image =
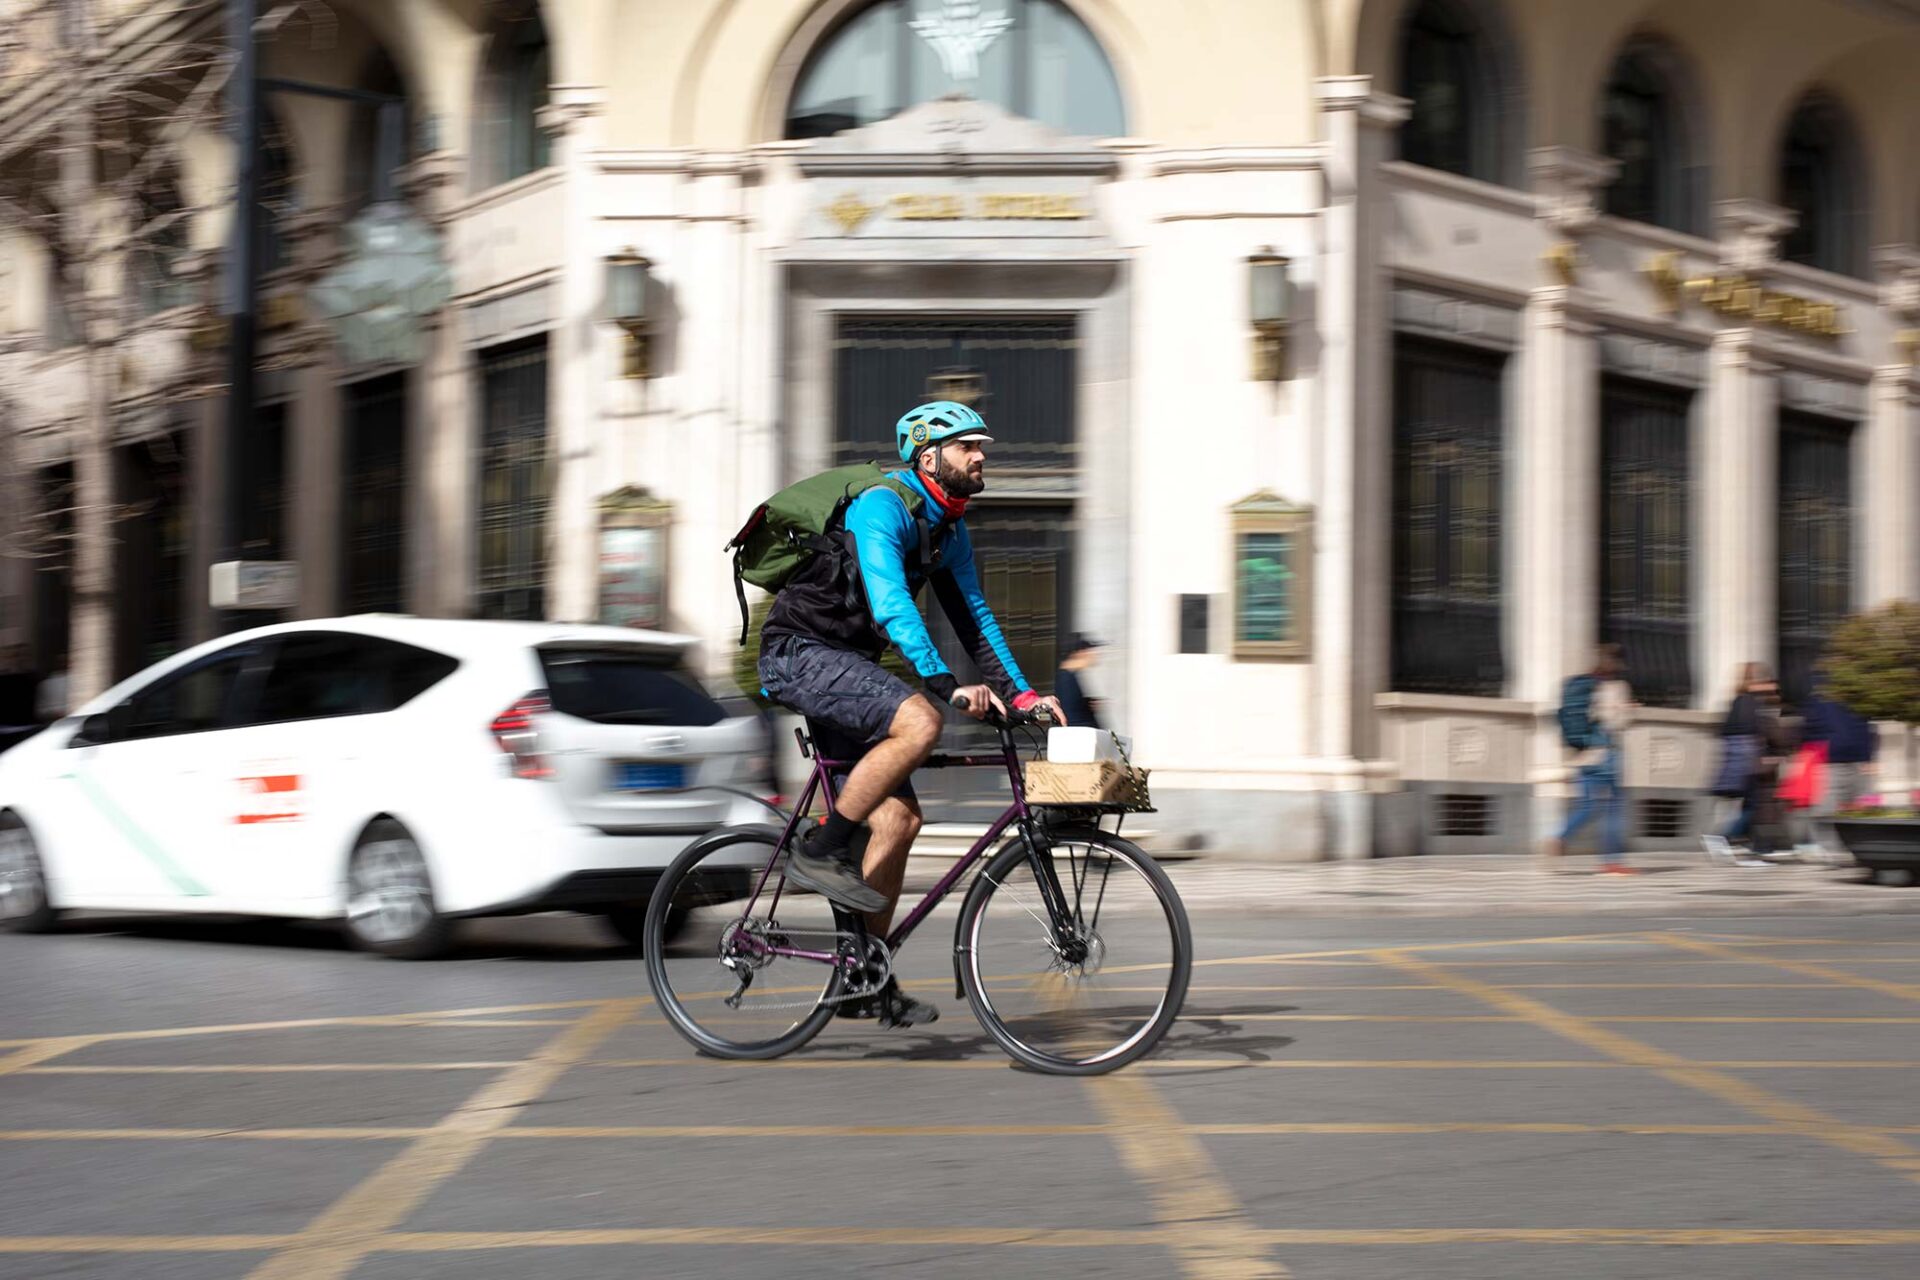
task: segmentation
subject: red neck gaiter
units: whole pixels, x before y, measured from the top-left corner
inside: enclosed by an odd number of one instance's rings
[[[935,479],[932,475],[922,472],[917,476],[934,502],[949,519],[957,520],[963,517],[969,501],[967,497],[955,497],[949,494]]]

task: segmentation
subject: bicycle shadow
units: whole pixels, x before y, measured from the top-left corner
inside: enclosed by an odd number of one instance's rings
[[[1235,1018],[1296,1012],[1298,1005],[1250,1005],[1185,1011],[1147,1059],[1230,1058],[1236,1061],[1171,1071],[1165,1074],[1200,1074],[1270,1060],[1297,1041],[1295,1036],[1251,1031]],[[929,1062],[988,1061],[1004,1056],[995,1039],[978,1029],[956,1034],[936,1030],[883,1031],[870,1024],[842,1023],[859,1037],[834,1036],[832,1026],[818,1039],[794,1052],[791,1057],[869,1061]],[[1010,1068],[1026,1071],[1027,1067],[1009,1060]],[[1115,1029],[1124,1034],[1124,1026],[1117,1023]]]

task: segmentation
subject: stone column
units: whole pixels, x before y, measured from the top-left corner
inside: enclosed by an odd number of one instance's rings
[[[1862,580],[1861,604],[1872,606],[1898,599],[1920,600],[1920,517],[1915,510],[1920,487],[1920,368],[1920,254],[1920,247],[1893,244],[1877,251],[1883,306],[1905,327],[1895,339],[1895,361],[1876,370],[1869,403],[1865,448],[1864,504],[1866,560]]]
[[[422,321],[421,359],[409,372],[407,384],[407,525],[405,598],[408,611],[427,616],[461,616],[467,613],[471,595],[468,463],[472,428],[467,385],[470,375],[459,339],[454,308],[448,307]],[[399,186],[407,201],[444,237],[463,166],[459,155],[438,149],[412,162],[399,174]]]
[[[1517,613],[1517,657],[1514,696],[1539,703],[1557,703],[1559,685],[1566,675],[1585,668],[1599,636],[1598,590],[1600,457],[1598,326],[1582,318],[1574,290],[1556,286],[1535,290],[1527,308],[1521,420],[1517,432],[1518,483],[1507,486],[1518,497],[1514,557],[1519,592],[1508,597]]]
[[[1558,282],[1534,290],[1527,308],[1521,419],[1516,432],[1519,500],[1513,559],[1520,589],[1518,599],[1509,596],[1518,615],[1515,696],[1539,703],[1555,704],[1563,677],[1585,667],[1600,628],[1597,595],[1600,469],[1598,327],[1582,317],[1590,306],[1577,284],[1582,263],[1580,241],[1597,217],[1597,193],[1617,175],[1618,163],[1561,146],[1536,149],[1529,158],[1540,222],[1560,239],[1543,258]]]
[[[1877,368],[1872,382],[1866,427],[1863,519],[1865,559],[1858,602],[1869,608],[1895,600],[1920,600],[1920,518],[1915,509],[1920,491],[1920,380],[1911,364]]]
[[[1375,750],[1374,695],[1385,688],[1388,664],[1390,459],[1388,450],[1389,350],[1387,280],[1382,249],[1388,216],[1378,166],[1390,156],[1391,130],[1407,117],[1406,101],[1374,92],[1370,76],[1324,77],[1315,84],[1327,141],[1327,204],[1316,320],[1322,352],[1320,454],[1317,490],[1314,630],[1315,708],[1318,754],[1329,764],[1363,759]],[[1322,856],[1360,859],[1372,854],[1371,812],[1361,770],[1350,772],[1351,789],[1328,796]]]
[[[1705,439],[1697,495],[1702,516],[1699,573],[1704,669],[1696,681],[1703,704],[1711,706],[1725,697],[1739,663],[1750,661],[1776,662],[1775,604],[1776,586],[1776,507],[1778,442],[1776,368],[1754,354],[1755,331],[1740,328],[1716,334],[1711,355]]]
[[[346,423],[331,332],[319,326],[308,326],[295,335],[291,375],[295,389],[288,416],[291,464],[288,479],[288,551],[299,566],[299,601],[294,615],[301,618],[326,617],[339,611],[342,477]],[[339,255],[337,213],[329,209],[295,218],[287,229],[300,288],[304,290],[334,265]]]
[[[590,621],[597,614],[597,494],[609,486],[601,480],[596,389],[601,372],[594,345],[604,277],[594,215],[596,183],[590,157],[598,145],[603,94],[597,87],[557,87],[539,122],[553,138],[553,163],[564,170],[563,261],[549,355],[549,435],[552,469],[548,567],[547,613],[554,619]]]
[[[1543,266],[1557,282],[1534,290],[1528,303],[1522,359],[1520,419],[1513,434],[1518,470],[1506,489],[1517,498],[1510,557],[1517,589],[1506,592],[1516,656],[1512,694],[1542,709],[1529,734],[1535,836],[1543,836],[1559,823],[1569,774],[1553,711],[1566,676],[1587,669],[1599,632],[1598,588],[1600,469],[1598,327],[1583,317],[1591,306],[1577,283],[1583,263],[1581,239],[1596,219],[1598,193],[1617,175],[1618,163],[1567,147],[1537,148],[1528,156],[1539,222],[1557,239],[1543,257]]]
[[[1535,289],[1527,308],[1522,377],[1522,411],[1517,433],[1518,474],[1506,488],[1517,500],[1517,519],[1511,527],[1516,590],[1506,592],[1507,605],[1517,615],[1509,633],[1517,639],[1513,695],[1542,709],[1529,734],[1535,836],[1545,836],[1560,820],[1568,779],[1566,756],[1552,712],[1558,706],[1560,685],[1569,674],[1588,669],[1599,634],[1598,569],[1600,551],[1600,454],[1598,327],[1581,317],[1575,290],[1560,285]]]

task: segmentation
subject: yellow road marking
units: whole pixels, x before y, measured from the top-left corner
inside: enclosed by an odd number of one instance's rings
[[[1256,1280],[1289,1276],[1287,1270],[1267,1256],[1262,1245],[1252,1239],[1252,1228],[1238,1199],[1201,1144],[1185,1130],[1180,1117],[1143,1074],[1124,1073],[1098,1077],[1087,1081],[1095,1104],[1110,1128],[1123,1163],[1150,1194],[1157,1223],[1177,1231],[1169,1245],[1186,1275],[1204,1280]]]
[[[1563,1011],[1519,993],[1486,984],[1400,951],[1382,950],[1382,961],[1425,980],[1439,983],[1526,1018],[1545,1029],[1622,1062],[1654,1070],[1657,1074],[1794,1130],[1801,1135],[1883,1163],[1920,1157],[1920,1151],[1888,1134],[1850,1124],[1813,1108],[1772,1093],[1757,1085]],[[1913,1176],[1893,1166],[1903,1176]]]
[[[962,1228],[889,1228],[867,1227],[770,1228],[727,1225],[678,1228],[587,1229],[510,1232],[396,1232],[377,1237],[375,1252],[427,1253],[533,1247],[732,1245],[812,1246],[837,1247],[876,1246],[942,1247],[991,1246],[1046,1248],[1154,1247],[1173,1244],[1173,1235],[1158,1229]]]
[[[1111,1137],[1121,1132],[1108,1124],[904,1125],[663,1125],[641,1126],[510,1126],[492,1134],[493,1139],[618,1140],[685,1138],[728,1140],[780,1138],[992,1138],[1014,1136]],[[1259,1122],[1179,1124],[1174,1131],[1207,1136],[1310,1135],[1339,1136],[1473,1134],[1581,1134],[1717,1136],[1750,1136],[1798,1132],[1782,1124],[1605,1123],[1512,1121],[1330,1122]],[[0,1130],[0,1142],[213,1141],[409,1141],[431,1135],[432,1127],[325,1126],[296,1128],[132,1128]],[[1920,1135],[1920,1126],[1861,1126],[1883,1134]]]
[[[517,1060],[385,1063],[234,1064],[65,1065],[23,1068],[19,1073],[29,1075],[115,1076],[120,1075],[327,1073],[426,1071],[503,1070],[519,1065]]]
[[[44,1041],[21,1048],[0,1058],[0,1075],[22,1073],[54,1058],[87,1046],[91,1041],[83,1037],[70,1037]]]
[[[1527,1243],[1538,1244],[1591,1245],[1864,1247],[1920,1244],[1920,1231],[1905,1229],[1824,1230],[1816,1229],[1468,1228],[1407,1228],[1358,1230],[1272,1229],[1259,1232],[1261,1237],[1276,1245],[1422,1245]]]
[[[297,1238],[289,1235],[205,1235],[201,1236],[0,1236],[0,1254],[13,1253],[102,1253],[107,1254],[140,1253],[264,1251],[283,1247]]]
[[[363,1015],[225,1024],[219,1024],[113,1032],[91,1033],[83,1037],[34,1037],[0,1040],[0,1048],[43,1043],[52,1040],[82,1039],[94,1043],[242,1033],[247,1032],[344,1026],[382,1027],[445,1024],[462,1025],[453,1020],[475,1016],[583,1008],[601,1003],[592,999],[505,1006],[493,1006],[385,1015]]]
[[[534,1057],[514,1067],[475,1093],[459,1108],[313,1220],[294,1243],[252,1271],[249,1280],[336,1280],[352,1271],[368,1253],[374,1236],[400,1225],[436,1187],[463,1170],[495,1132],[508,1126],[524,1106],[541,1096],[571,1066],[584,1059],[646,1002],[640,997],[605,1002],[549,1042]]]
[[[1872,991],[1908,1001],[1920,1002],[1920,985],[1893,982],[1852,974],[1817,963],[1786,959],[1776,959],[1681,935],[1668,933],[1648,934],[1649,939],[1674,947],[1730,961],[1759,964],[1822,979],[1828,982]]]
[[[1167,1245],[1181,1235],[1180,1229],[912,1228],[744,1228],[730,1225],[683,1228],[586,1229],[502,1232],[392,1232],[369,1237],[369,1253],[436,1253],[518,1248],[763,1245],[804,1247],[911,1246],[1050,1248],[1141,1248]],[[1843,1229],[1561,1228],[1511,1228],[1250,1229],[1249,1237],[1267,1245],[1402,1246],[1530,1243],[1548,1245],[1648,1245],[1686,1247],[1894,1247],[1920,1244],[1920,1229]],[[114,1254],[265,1251],[285,1247],[299,1237],[284,1235],[209,1235],[201,1236],[0,1236],[0,1254]]]
[[[1826,990],[1827,983],[1495,983],[1510,990]]]
[[[1628,1064],[1602,1060],[1404,1059],[1307,1059],[1251,1060],[1239,1058],[1159,1058],[1139,1064],[1136,1069],[1151,1071],[1214,1069],[1557,1070],[1621,1070]],[[515,1060],[399,1063],[76,1065],[31,1066],[18,1069],[15,1074],[37,1076],[134,1076],[147,1075],[418,1072],[504,1070],[519,1065]],[[1008,1070],[1012,1064],[995,1058],[943,1061],[892,1059],[809,1058],[762,1062],[724,1062],[691,1056],[638,1059],[590,1059],[578,1065],[597,1068],[806,1069]],[[1829,1060],[1789,1059],[1699,1061],[1697,1065],[1729,1070],[1916,1070],[1920,1060]]]
[[[225,1140],[307,1141],[326,1140],[354,1141],[373,1140],[403,1140],[423,1137],[433,1131],[428,1126],[375,1128],[339,1126],[333,1127],[243,1129],[239,1128],[136,1128],[0,1130],[0,1142],[91,1141],[134,1141],[147,1140],[170,1141]]]
[[[1180,1238],[1187,1229],[859,1228],[750,1228],[709,1226],[690,1228],[587,1229],[514,1232],[437,1232],[395,1233],[381,1238],[379,1252],[442,1252],[534,1247],[607,1247],[665,1245],[857,1246],[861,1245],[998,1246],[1053,1248],[1134,1248],[1167,1244]],[[1247,1236],[1264,1244],[1358,1246],[1528,1243],[1578,1245],[1755,1246],[1900,1246],[1920,1243],[1920,1229],[1809,1230],[1779,1229],[1540,1228],[1255,1229]]]
[[[1719,1015],[1603,1015],[1588,1017],[1588,1021],[1603,1023],[1672,1023],[1743,1024],[1752,1023],[1775,1024],[1869,1024],[1908,1025],[1920,1023],[1920,1017],[1861,1015],[1857,1016]]]

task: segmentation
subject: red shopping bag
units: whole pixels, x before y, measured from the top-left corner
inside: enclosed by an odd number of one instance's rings
[[[1797,809],[1812,809],[1824,799],[1828,749],[1826,742],[1809,744],[1801,748],[1787,767],[1777,793],[1780,800],[1789,807]]]

